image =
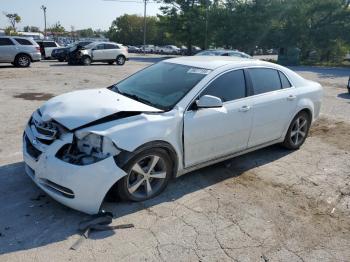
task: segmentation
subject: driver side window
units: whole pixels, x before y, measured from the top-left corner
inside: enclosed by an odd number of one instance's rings
[[[104,44],[100,44],[95,47],[97,48],[95,49],[100,50],[104,49]]]
[[[208,86],[202,93],[200,96],[209,95],[213,96],[218,97],[224,102],[232,101],[238,99],[242,98],[246,96],[246,89],[244,71],[242,70],[235,70],[224,74],[220,76],[213,81]]]

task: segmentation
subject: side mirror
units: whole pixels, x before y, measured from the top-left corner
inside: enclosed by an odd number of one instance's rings
[[[200,98],[200,99],[196,101],[196,104],[197,108],[218,108],[223,106],[223,103],[221,99],[217,97],[209,95],[205,95]]]

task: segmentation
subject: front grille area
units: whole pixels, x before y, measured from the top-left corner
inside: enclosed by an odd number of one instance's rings
[[[41,154],[42,152],[36,148],[32,145],[31,140],[30,142],[28,138],[25,134],[26,149],[28,154],[32,157],[37,160]]]

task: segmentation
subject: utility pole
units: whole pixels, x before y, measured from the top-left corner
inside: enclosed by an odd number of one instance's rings
[[[204,44],[205,49],[208,49],[208,12],[209,4],[209,0],[206,0],[206,13],[205,28],[205,46]]]
[[[41,7],[42,11],[43,9],[44,15],[44,30],[45,38],[47,36],[46,21],[46,12],[47,6],[46,8],[43,4]]]
[[[146,53],[145,49],[146,41],[146,12],[147,4],[147,0],[144,0],[144,19],[143,32],[144,30],[143,35],[143,50],[145,56]]]

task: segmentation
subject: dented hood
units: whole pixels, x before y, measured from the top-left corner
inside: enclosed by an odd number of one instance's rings
[[[54,97],[45,103],[40,109],[43,121],[49,121],[52,119],[71,130],[88,124],[108,116],[121,112],[158,112],[162,110],[147,105],[129,98],[105,88],[103,89],[99,89],[75,91]]]

